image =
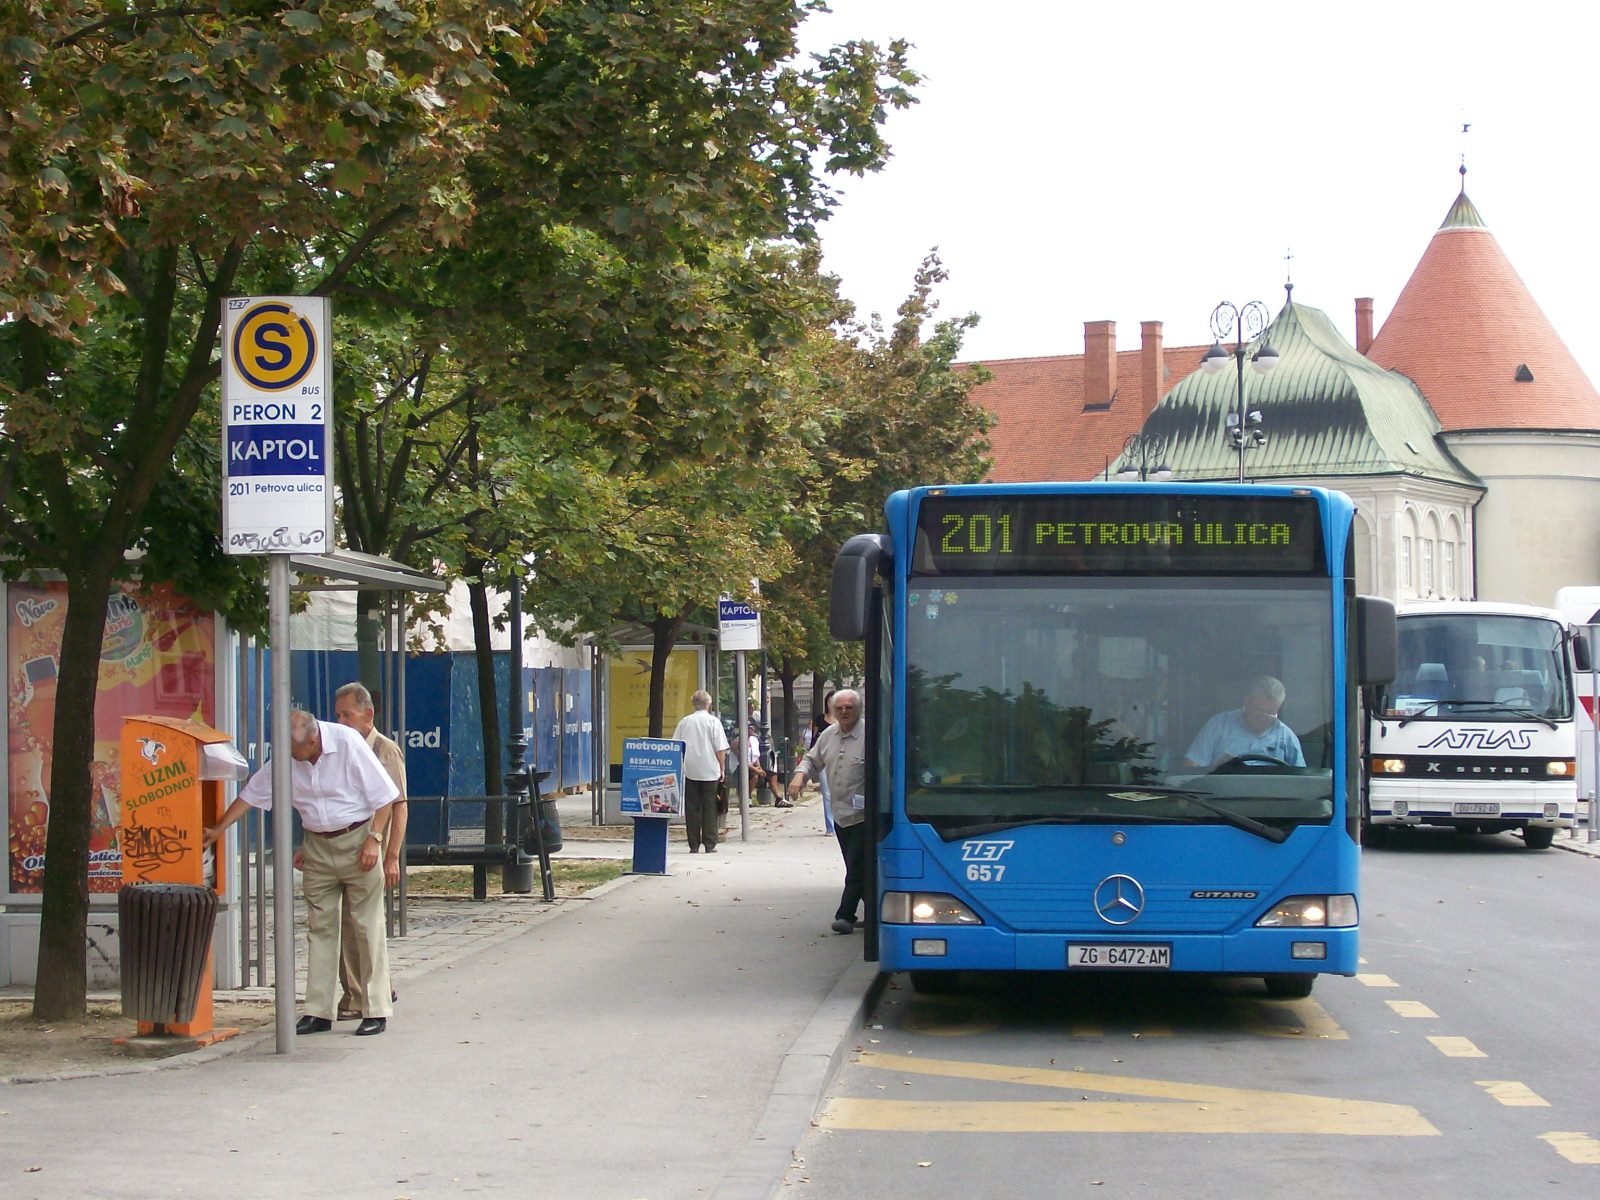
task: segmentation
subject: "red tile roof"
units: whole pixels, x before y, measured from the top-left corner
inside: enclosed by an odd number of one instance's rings
[[[1143,350],[1117,351],[1117,388],[1109,404],[1085,396],[1085,355],[984,360],[981,364],[994,378],[974,390],[971,396],[997,418],[988,435],[992,450],[993,467],[989,478],[996,482],[1078,481],[1097,477],[1119,459],[1125,439],[1141,429],[1148,412],[1141,406],[1140,383]],[[1159,390],[1162,396],[1197,367],[1206,347],[1171,346],[1163,348],[1164,376]]]
[[[1600,396],[1551,325],[1463,192],[1438,230],[1366,354],[1375,364],[1404,373],[1420,388],[1446,431],[1499,429],[1600,430]],[[1518,375],[1531,373],[1531,381],[1518,382]]]

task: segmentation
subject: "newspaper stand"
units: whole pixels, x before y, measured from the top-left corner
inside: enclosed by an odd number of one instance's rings
[[[634,820],[632,874],[665,874],[669,819],[683,814],[682,764],[685,743],[669,739],[624,738],[620,806],[620,811]]]
[[[248,775],[248,765],[233,746],[231,736],[200,722],[160,716],[125,717],[120,744],[121,786],[121,845],[124,888],[148,883],[208,888],[219,897],[226,891],[225,858],[218,847],[204,847],[204,828],[218,823],[225,808],[222,783]],[[238,1028],[213,1029],[213,969],[210,939],[207,932],[197,997],[190,1020],[137,1020],[141,1040],[173,1035],[195,1045],[206,1045],[237,1034]],[[124,959],[124,973],[131,967]]]

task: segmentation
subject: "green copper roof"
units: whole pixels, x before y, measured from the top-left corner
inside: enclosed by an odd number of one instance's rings
[[[1245,410],[1260,410],[1267,444],[1244,451],[1247,480],[1326,481],[1337,487],[1337,478],[1405,474],[1478,488],[1483,486],[1436,438],[1440,425],[1418,389],[1406,377],[1376,366],[1346,342],[1323,312],[1290,302],[1284,306],[1265,335],[1281,356],[1278,367],[1268,375],[1257,374],[1248,363],[1259,341],[1247,347],[1244,375]],[[1227,415],[1237,412],[1238,373],[1232,361],[1215,376],[1198,370],[1185,377],[1151,413],[1142,430],[1162,440],[1175,477],[1190,480],[1236,480],[1240,460],[1228,437]]]
[[[1487,228],[1480,214],[1463,190],[1459,195],[1440,227],[1441,229],[1456,228]]]

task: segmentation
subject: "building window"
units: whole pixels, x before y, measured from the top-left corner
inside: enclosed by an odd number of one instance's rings
[[[1420,594],[1426,597],[1434,597],[1434,543],[1432,539],[1422,539],[1419,544],[1420,554],[1421,583]]]
[[[1398,575],[1399,593],[1403,595],[1412,594],[1414,590],[1412,571],[1412,545],[1413,539],[1409,536],[1403,536],[1400,541],[1400,551],[1398,567]]]
[[[1455,547],[1453,542],[1447,540],[1440,543],[1441,558],[1440,566],[1442,595],[1447,598],[1455,598],[1457,594],[1455,571]]]

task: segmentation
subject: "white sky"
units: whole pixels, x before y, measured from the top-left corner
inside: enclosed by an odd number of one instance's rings
[[[1600,326],[1593,307],[1596,238],[1591,206],[1600,194],[1600,94],[1594,85],[1600,3],[1401,0],[1235,6],[1179,0],[832,0],[833,13],[813,15],[802,32],[808,50],[850,38],[909,39],[921,103],[889,117],[893,158],[878,175],[840,181],[845,202],[823,229],[824,262],[862,312],[892,317],[925,253],[936,245],[951,279],[936,292],[942,318],[977,312],[964,359],[1081,353],[1084,320],[1116,320],[1119,347],[1137,348],[1140,320],[1162,320],[1167,346],[1209,343],[1208,315],[1220,299],[1281,307],[1287,267],[1299,302],[1324,310],[1352,342],[1356,296],[1373,296],[1378,329],[1455,197],[1464,150],[1468,193],[1530,291],[1591,379],[1600,382]]]

